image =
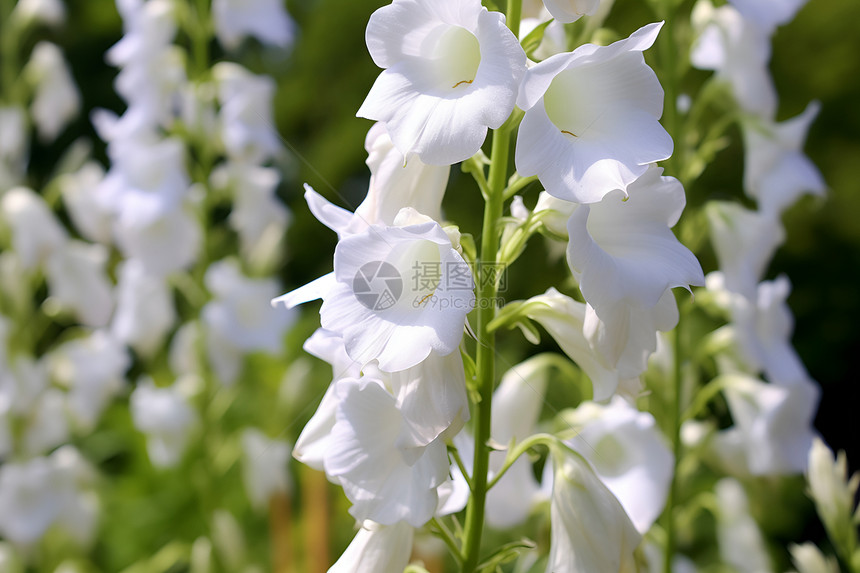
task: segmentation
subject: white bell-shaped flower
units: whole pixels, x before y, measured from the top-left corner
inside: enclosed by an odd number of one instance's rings
[[[549,558],[546,573],[634,572],[636,568],[633,552],[639,544],[641,537],[618,500],[596,474],[586,460],[566,451],[563,455],[553,455],[554,474],[551,501],[551,530]]]
[[[499,128],[513,111],[518,87],[526,67],[526,57],[516,38],[505,25],[503,15],[497,12],[488,12],[478,0],[396,0],[371,14],[366,34],[367,45],[374,62],[383,70],[356,115],[384,123],[395,146],[405,158],[415,153],[428,165],[449,165],[468,159],[480,149],[489,128]]]
[[[662,512],[672,479],[674,458],[656,424],[656,420],[648,412],[640,412],[621,397],[615,396],[607,406],[591,402],[584,402],[574,410],[567,411],[563,416],[564,421],[577,431],[577,436],[566,442],[589,461],[598,477],[618,499],[638,531],[644,535]]]
[[[53,141],[78,114],[81,106],[81,97],[62,52],[59,47],[52,43],[42,41],[35,46],[24,72],[35,85],[35,92],[31,107],[32,116],[40,139],[47,142]]]
[[[440,438],[423,447],[404,449],[398,447],[396,441],[403,431],[404,417],[396,405],[395,397],[386,391],[382,382],[367,377],[360,379],[343,379],[336,384],[338,402],[335,425],[332,430],[331,448],[325,458],[325,472],[340,481],[348,498],[354,503],[349,512],[360,521],[369,519],[389,526],[403,520],[416,527],[421,527],[434,515],[438,501],[437,488],[447,477],[449,466],[445,444]]]
[[[244,37],[251,36],[263,43],[285,48],[292,43],[295,32],[295,26],[286,11],[283,2],[279,0],[213,0],[212,7],[216,35],[221,44],[228,49],[233,50],[237,48]]]
[[[369,521],[364,521],[356,536],[335,564],[329,569],[327,573],[402,573],[409,562],[412,551],[414,532],[414,528],[406,522],[401,522],[391,525],[383,525]]]
[[[530,68],[520,88],[517,105],[526,111],[518,132],[515,159],[518,172],[524,176],[537,175],[547,192],[559,198],[580,203],[599,202],[607,192],[618,189],[626,192],[628,186],[647,170],[650,163],[666,159],[671,156],[673,145],[671,138],[659,122],[663,107],[663,90],[654,72],[645,62],[642,52],[654,43],[662,23],[644,26],[628,38],[604,47],[586,44],[569,53],[557,54]]]
[[[63,493],[53,486],[54,471],[49,459],[44,457],[38,457],[25,462],[8,462],[0,465],[0,535],[18,545],[27,545],[38,541],[57,518],[63,502]]]
[[[15,5],[13,12],[13,18],[19,19],[22,23],[36,22],[40,22],[52,27],[57,27],[61,25],[65,22],[66,14],[65,4],[61,0],[19,0]]]
[[[524,302],[526,316],[537,322],[546,329],[561,348],[586,374],[592,382],[594,400],[599,401],[607,400],[617,391],[628,391],[637,392],[639,388],[638,375],[633,378],[622,378],[618,370],[612,367],[598,354],[594,350],[584,334],[584,326],[588,315],[587,305],[576,301],[551,287],[545,294],[533,297]]]
[[[447,185],[450,170],[450,166],[427,165],[417,157],[404,158],[403,154],[396,149],[383,123],[375,123],[368,132],[365,142],[365,147],[368,153],[367,164],[371,172],[370,182],[367,196],[355,210],[355,216],[360,218],[367,224],[382,223],[392,225],[400,209],[410,207],[438,222],[442,221],[441,204]]]
[[[70,435],[66,394],[56,388],[49,388],[40,394],[28,416],[22,438],[23,448],[26,453],[32,456],[46,453],[69,440]]]
[[[744,185],[747,193],[758,201],[759,210],[779,215],[805,193],[824,195],[825,183],[818,169],[802,151],[809,127],[821,108],[819,102],[811,102],[802,114],[780,123],[765,120],[757,123],[749,122],[742,124],[745,143]]]

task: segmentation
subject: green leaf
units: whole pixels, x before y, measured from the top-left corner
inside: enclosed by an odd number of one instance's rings
[[[555,19],[551,19],[543,23],[542,23],[535,28],[522,40],[521,45],[527,56],[532,59],[533,54],[541,44],[547,27]]]

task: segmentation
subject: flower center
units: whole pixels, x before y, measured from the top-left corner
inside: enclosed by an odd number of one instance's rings
[[[587,84],[585,75],[578,69],[571,69],[560,72],[554,79],[544,95],[544,107],[550,121],[570,140],[575,140],[586,134],[599,117],[601,113],[595,103],[590,101],[584,88]]]
[[[435,51],[436,67],[436,74],[439,82],[444,89],[456,89],[471,84],[475,79],[481,60],[480,44],[475,36],[463,27],[451,26],[440,37]]]

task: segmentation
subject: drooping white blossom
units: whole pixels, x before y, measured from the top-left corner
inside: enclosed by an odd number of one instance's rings
[[[670,177],[662,177],[662,168],[652,167],[628,187],[627,194],[618,189],[609,193],[598,202],[576,207],[567,224],[569,239],[567,258],[582,293],[599,321],[587,315],[585,327],[586,337],[609,364],[616,366],[625,378],[636,376],[646,369],[648,356],[656,350],[656,330],[671,330],[678,320],[671,291],[674,287],[704,286],[704,277],[697,259],[674,235],[671,229],[677,222],[685,206],[684,190],[679,181]]]
[[[558,292],[555,288],[549,288],[545,294],[533,297],[524,302],[524,314],[544,327],[556,341],[564,352],[583,370],[592,382],[594,400],[599,401],[607,400],[617,391],[638,393],[640,383],[637,376],[633,378],[622,378],[618,370],[606,363],[600,355],[596,354],[586,337],[583,331],[588,312],[586,305]]]
[[[384,124],[376,123],[370,128],[365,141],[365,147],[368,153],[367,164],[371,172],[370,182],[367,196],[355,210],[355,216],[361,218],[365,224],[383,223],[391,226],[400,209],[410,207],[438,222],[442,221],[441,204],[447,185],[450,167],[424,164],[418,157],[404,158],[403,154],[394,146]]]
[[[628,38],[604,47],[586,44],[569,53],[557,54],[530,68],[521,84],[517,105],[526,112],[518,131],[515,159],[517,170],[523,176],[537,175],[548,193],[562,199],[583,203],[599,202],[606,193],[619,188],[626,193],[628,186],[647,170],[650,163],[666,159],[671,156],[673,145],[671,138],[659,123],[663,108],[663,90],[653,70],[645,63],[642,52],[654,43],[662,23],[644,26]]]
[[[108,206],[99,198],[97,190],[105,174],[104,167],[93,161],[88,161],[77,172],[65,174],[58,179],[58,184],[63,198],[63,202],[76,229],[83,237],[91,241],[107,245],[111,243],[113,215]]]
[[[53,141],[80,111],[81,97],[61,50],[57,45],[43,41],[34,46],[29,62],[23,71],[36,88],[31,106],[31,113],[40,139],[47,142]]]
[[[12,17],[18,19],[23,23],[38,22],[54,27],[58,27],[64,23],[66,16],[66,11],[64,3],[60,0],[19,0],[15,5],[13,12]]]
[[[416,527],[422,526],[434,515],[438,502],[437,487],[446,480],[449,466],[444,441],[437,439],[424,447],[403,449],[397,447],[396,442],[403,429],[404,416],[396,406],[395,397],[388,393],[381,381],[366,377],[359,379],[345,379],[335,383],[338,402],[329,453],[325,457],[325,472],[340,482],[353,505],[349,512],[359,521],[368,519],[389,526],[403,520]]]
[[[372,13],[366,32],[367,45],[374,62],[383,70],[356,115],[384,123],[395,146],[406,159],[416,153],[425,164],[449,165],[469,158],[480,149],[488,129],[500,127],[512,112],[519,84],[525,69],[526,57],[515,37],[505,25],[502,13],[486,11],[478,0],[396,0]]]
[[[795,544],[789,545],[789,551],[792,557],[792,561],[798,573],[839,573],[839,567],[835,558],[831,557],[826,557],[816,545],[810,542],[807,542],[799,545]]]
[[[295,33],[295,26],[287,13],[282,0],[213,0],[212,5],[216,36],[223,46],[231,50],[236,49],[244,37],[251,36],[263,43],[285,48],[292,43]]]
[[[592,402],[585,402],[563,414],[564,421],[577,431],[576,436],[567,443],[589,461],[598,477],[617,498],[639,532],[645,534],[661,513],[666,502],[673,473],[673,456],[667,445],[667,440],[660,432],[653,416],[646,412],[640,412],[621,397],[615,396],[607,406]]]
[[[819,102],[811,102],[802,114],[780,123],[764,120],[757,122],[746,122],[742,124],[745,144],[744,186],[747,194],[755,198],[761,211],[779,215],[805,193],[824,195],[825,183],[818,169],[802,151],[810,125],[817,115],[820,108]]]
[[[391,525],[383,525],[369,521],[364,521],[353,540],[335,564],[329,569],[327,573],[401,573],[408,564],[412,551],[414,532],[414,528],[406,522],[401,522]]]
[[[126,222],[116,221],[114,232],[117,245],[125,256],[138,262],[152,276],[163,277],[175,271],[187,268],[197,260],[203,241],[203,231],[198,220],[188,207],[178,206],[153,219],[138,219]]]
[[[572,453],[553,456],[554,473],[551,503],[551,530],[549,558],[546,573],[578,573],[602,571],[624,572],[636,570],[633,552],[640,542],[641,537],[618,500],[596,474],[586,460]]]

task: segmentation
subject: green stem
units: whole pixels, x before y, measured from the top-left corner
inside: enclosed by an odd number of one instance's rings
[[[500,235],[499,221],[502,217],[512,135],[512,127],[516,122],[509,121],[498,130],[494,131],[483,222],[480,257],[477,264],[477,326],[476,381],[479,398],[474,419],[474,435],[475,447],[471,487],[472,491],[467,508],[462,553],[464,558],[462,573],[474,573],[479,563],[486,501],[490,450],[487,443],[490,438],[492,396],[495,383],[495,335],[487,327],[496,315],[495,301],[498,287],[494,272],[498,254]],[[514,34],[518,34],[521,12],[521,0],[507,0],[507,24]],[[486,265],[492,276],[482,272],[481,265]]]
[[[20,23],[11,17],[15,6],[15,0],[0,0],[0,16],[2,16],[2,26],[0,26],[0,66],[2,70],[0,74],[0,102],[8,104],[16,104],[21,105],[25,102],[20,101],[18,85],[19,67]]]
[[[197,0],[193,10],[195,13],[189,33],[192,37],[193,46],[192,44],[195,72],[195,76],[199,78],[206,74],[209,69],[209,45],[211,38],[211,22],[209,4],[209,0]]]

